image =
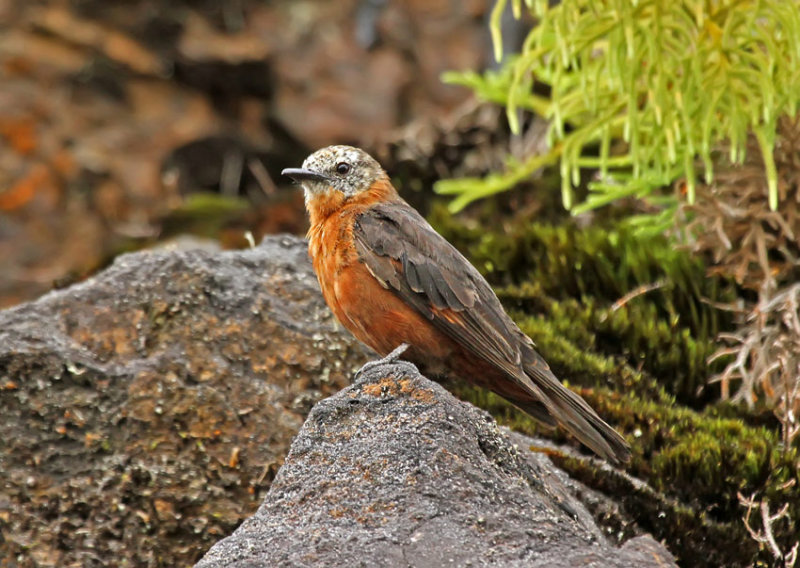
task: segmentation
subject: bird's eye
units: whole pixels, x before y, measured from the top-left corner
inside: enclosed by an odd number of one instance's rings
[[[348,163],[342,162],[341,162],[336,165],[336,170],[338,174],[345,175],[349,172],[351,167]]]

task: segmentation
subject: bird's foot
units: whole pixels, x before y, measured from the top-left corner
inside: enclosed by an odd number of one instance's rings
[[[414,364],[400,359],[403,353],[409,348],[409,344],[403,343],[396,348],[390,353],[383,358],[365,363],[356,373],[354,379],[354,383],[358,383],[366,380],[373,376],[380,367],[398,365],[408,369],[411,373],[419,372]]]

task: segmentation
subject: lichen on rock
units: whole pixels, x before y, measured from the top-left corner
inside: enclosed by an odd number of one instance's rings
[[[513,444],[488,414],[460,401],[409,366],[399,362],[370,369],[358,382],[315,406],[297,437],[261,508],[231,536],[214,546],[196,568],[268,566],[502,566],[506,567],[629,566],[676,566],[669,553],[649,536],[639,536],[620,548],[609,545],[583,505],[569,492],[546,457]]]

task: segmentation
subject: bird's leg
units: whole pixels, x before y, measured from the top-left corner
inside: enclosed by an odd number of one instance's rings
[[[354,379],[354,383],[360,382],[369,378],[369,376],[375,374],[380,367],[386,366],[399,365],[411,369],[411,372],[418,372],[416,366],[409,362],[400,359],[401,355],[409,348],[409,344],[402,343],[385,357],[365,363],[356,373]]]

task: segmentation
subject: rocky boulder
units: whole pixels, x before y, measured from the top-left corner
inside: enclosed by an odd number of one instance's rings
[[[0,314],[0,566],[187,566],[256,510],[312,404],[346,386],[353,370],[368,357],[365,350],[336,324],[320,295],[302,239],[274,236],[252,250],[224,252],[199,250],[146,252],[122,256],[95,278]]]
[[[608,543],[547,458],[527,451],[529,443],[516,436],[512,445],[487,414],[457,400],[404,364],[364,371],[355,385],[342,390],[369,354],[335,322],[321,297],[301,238],[274,236],[251,250],[229,252],[194,250],[144,252],[123,256],[94,278],[0,314],[0,568],[67,566],[187,566],[215,544],[200,566],[357,565],[423,566],[460,565],[670,565],[669,555],[649,537],[634,538],[619,549]],[[315,402],[314,409],[281,469],[292,439]]]
[[[356,383],[315,406],[296,439],[263,504],[234,534],[213,547],[196,568],[247,568],[281,566],[351,567],[356,566],[423,567],[462,566],[547,567],[658,567],[677,566],[668,551],[647,535],[631,539],[620,548],[609,545],[582,504],[571,495],[546,457],[512,444],[488,414],[454,398],[440,386],[421,376],[412,365],[400,362],[373,368],[358,375]]]

